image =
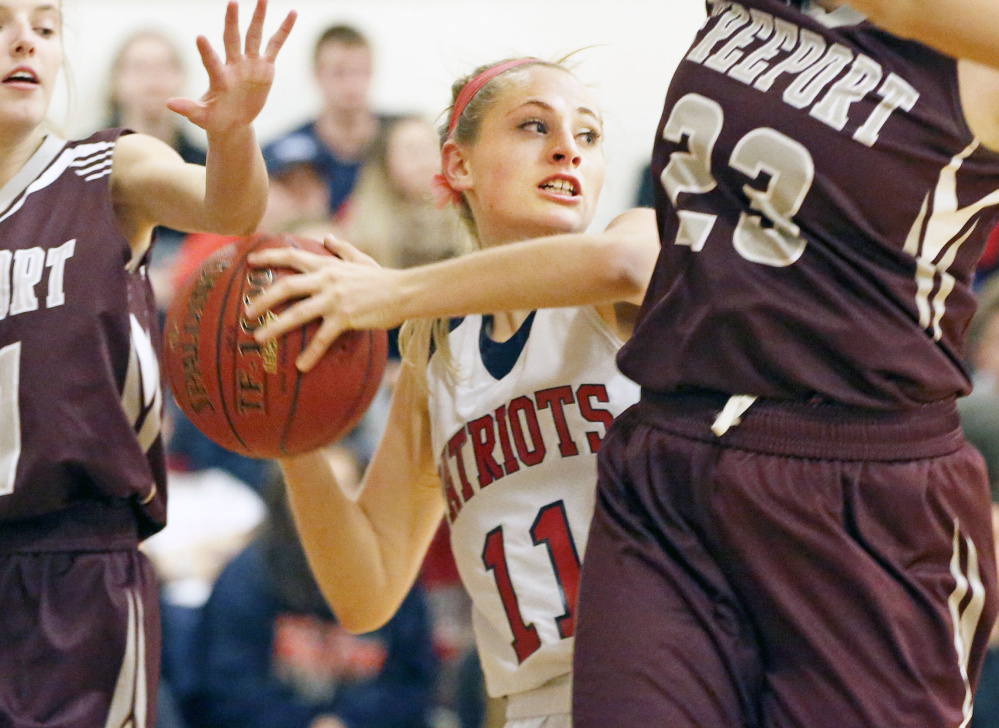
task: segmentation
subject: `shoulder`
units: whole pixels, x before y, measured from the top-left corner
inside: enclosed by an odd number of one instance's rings
[[[180,159],[179,154],[166,143],[154,137],[139,133],[129,133],[119,136],[115,149],[115,160],[116,166],[120,163],[124,165],[158,158],[171,159]]]
[[[970,61],[963,60],[958,62],[958,73],[961,102],[967,123],[972,133],[988,148],[999,151],[999,69],[989,67]]]
[[[300,127],[276,136],[263,146],[264,153],[275,153],[282,156],[305,156],[309,153],[313,154],[322,147],[313,122],[309,122]]]
[[[125,201],[133,187],[137,188],[136,193],[141,190],[139,186],[159,177],[165,172],[173,168],[181,169],[186,166],[179,154],[165,142],[148,135],[136,133],[122,135],[117,141],[114,152],[112,172],[112,185],[119,202]]]

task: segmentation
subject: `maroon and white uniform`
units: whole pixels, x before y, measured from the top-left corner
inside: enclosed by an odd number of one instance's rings
[[[979,145],[961,114],[955,61],[916,43],[903,41],[871,25],[847,7],[814,19],[777,0],[754,0],[744,3],[710,2],[710,17],[670,86],[654,149],[652,174],[663,182],[656,190],[663,251],[648,290],[641,323],[619,357],[622,370],[645,388],[663,393],[694,386],[723,392],[802,400],[812,396],[879,409],[902,409],[967,393],[971,382],[961,363],[961,340],[975,306],[969,284],[976,263],[999,216],[999,155]]]
[[[643,725],[719,726],[967,725],[973,690],[996,607],[988,492],[981,460],[962,438],[954,401],[971,387],[961,360],[963,334],[973,311],[971,275],[999,210],[999,155],[981,146],[962,117],[956,60],[881,30],[850,8],[800,10],[779,0],[708,1],[708,18],[673,78],[653,151],[662,251],[635,332],[617,359],[623,372],[643,386],[643,401],[616,421],[600,453],[600,487],[581,588],[574,707],[577,728]]]
[[[154,676],[159,647],[155,582],[150,566],[137,552],[137,542],[165,525],[165,486],[156,310],[143,259],[135,260],[117,225],[109,184],[118,129],[70,143],[50,135],[0,194],[0,587],[0,723],[19,725],[90,725],[145,724],[153,701],[144,691],[147,677]]]

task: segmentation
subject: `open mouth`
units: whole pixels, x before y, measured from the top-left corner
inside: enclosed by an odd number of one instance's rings
[[[540,189],[560,194],[571,196],[577,196],[579,192],[578,186],[573,182],[567,179],[554,179],[546,182],[540,185]]]
[[[17,69],[3,79],[3,83],[23,83],[38,84],[38,78],[34,72],[24,69]]]

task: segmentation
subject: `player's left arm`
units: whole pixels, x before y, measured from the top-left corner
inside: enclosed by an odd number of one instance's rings
[[[261,52],[266,0],[259,0],[242,43],[238,23],[238,4],[232,0],[227,9],[224,34],[225,60],[220,59],[205,36],[199,36],[196,42],[209,78],[209,90],[200,100],[178,98],[169,100],[168,106],[205,130],[208,142],[206,167],[186,164],[169,146],[148,136],[138,134],[121,137],[116,148],[112,177],[112,191],[119,220],[134,249],[148,243],[148,232],[158,224],[181,230],[243,235],[254,230],[263,214],[267,195],[267,173],[252,124],[264,105],[274,78],[274,62],[294,23],[296,13],[290,12]]]
[[[955,57],[999,67],[999,14],[994,0],[849,0],[844,3],[865,14],[872,22],[901,37],[914,39]]]

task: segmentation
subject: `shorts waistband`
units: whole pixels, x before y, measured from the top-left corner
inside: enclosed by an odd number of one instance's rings
[[[639,419],[678,435],[721,445],[782,456],[830,459],[889,461],[939,457],[959,450],[964,441],[955,400],[946,400],[899,411],[879,411],[826,402],[799,402],[760,398],[754,401],[723,435],[715,435],[711,427],[731,396],[714,392],[684,392],[667,394],[643,391],[641,401],[632,411]]]
[[[137,548],[139,541],[136,519],[132,508],[124,503],[107,503],[84,501],[75,504],[62,511],[32,518],[12,521],[0,521],[0,553],[35,553],[77,551],[104,551],[129,550]]]
[[[520,693],[513,694],[507,697],[506,710],[507,721],[570,713],[572,702],[572,676],[568,674],[553,679],[534,689]]]

